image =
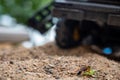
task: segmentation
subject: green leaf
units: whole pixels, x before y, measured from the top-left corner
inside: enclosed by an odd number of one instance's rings
[[[87,71],[82,74],[85,76],[92,76],[96,73],[95,72],[94,70],[89,70],[91,71]]]

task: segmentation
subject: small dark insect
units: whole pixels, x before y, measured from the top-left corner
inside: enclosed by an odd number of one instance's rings
[[[95,74],[95,70],[91,69],[91,66],[85,66],[81,68],[77,74],[78,75],[87,76],[91,76],[91,77]]]
[[[88,67],[89,66],[85,66],[83,67],[78,71],[77,75],[81,75],[83,71],[86,71]]]

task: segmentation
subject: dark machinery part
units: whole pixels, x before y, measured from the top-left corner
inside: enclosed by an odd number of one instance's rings
[[[39,32],[43,34],[50,29],[53,25],[52,18],[51,11],[53,7],[53,2],[51,3],[40,10],[33,15],[28,21],[28,26],[29,26],[37,30],[39,30]]]
[[[59,47],[64,48],[71,48],[80,44],[81,40],[80,42],[81,39],[80,38],[80,29],[79,25],[80,27],[80,22],[75,20],[68,20],[62,19],[58,22],[56,30],[56,42]]]
[[[58,46],[68,48],[74,45],[75,46],[80,45],[78,44],[92,45],[96,45],[102,50],[106,49],[106,47],[110,47],[114,53],[116,45],[117,46],[120,46],[120,1],[118,0],[55,0],[55,3],[53,11],[53,16],[60,18],[61,20],[58,22],[56,32],[57,33],[56,38],[56,42]],[[75,38],[76,34],[74,34],[74,30],[76,29],[81,32],[75,32],[78,33],[79,37],[78,41],[75,41]],[[76,26],[77,24],[77,28]]]

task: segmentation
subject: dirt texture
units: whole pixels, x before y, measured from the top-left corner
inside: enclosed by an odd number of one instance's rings
[[[37,47],[30,49],[19,48],[6,50],[1,50],[0,53],[0,80],[120,80],[120,64],[117,62],[110,60],[105,57],[99,55],[90,51],[88,47],[79,47],[72,49],[65,50],[59,49],[54,43],[50,43],[41,47]],[[87,71],[85,68],[89,66],[92,70],[96,71],[92,75],[92,76],[87,75],[83,75],[83,73]]]

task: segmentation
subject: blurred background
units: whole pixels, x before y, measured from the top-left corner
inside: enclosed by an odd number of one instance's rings
[[[30,48],[34,46],[38,46],[43,45],[46,43],[51,42],[49,41],[54,41],[55,32],[54,31],[55,25],[54,27],[53,19],[51,15],[51,11],[53,7],[53,0],[0,0],[0,48],[3,48],[3,46],[7,45],[7,47],[9,47],[8,45],[13,45],[11,46],[18,44],[16,45],[20,45],[26,48]],[[45,25],[45,29],[44,27]]]
[[[11,16],[17,20],[17,22],[22,23],[26,23],[26,21],[38,11],[47,5],[48,5],[53,1],[51,0],[10,0],[12,1],[8,0],[0,0],[0,15],[2,15],[7,14]]]

